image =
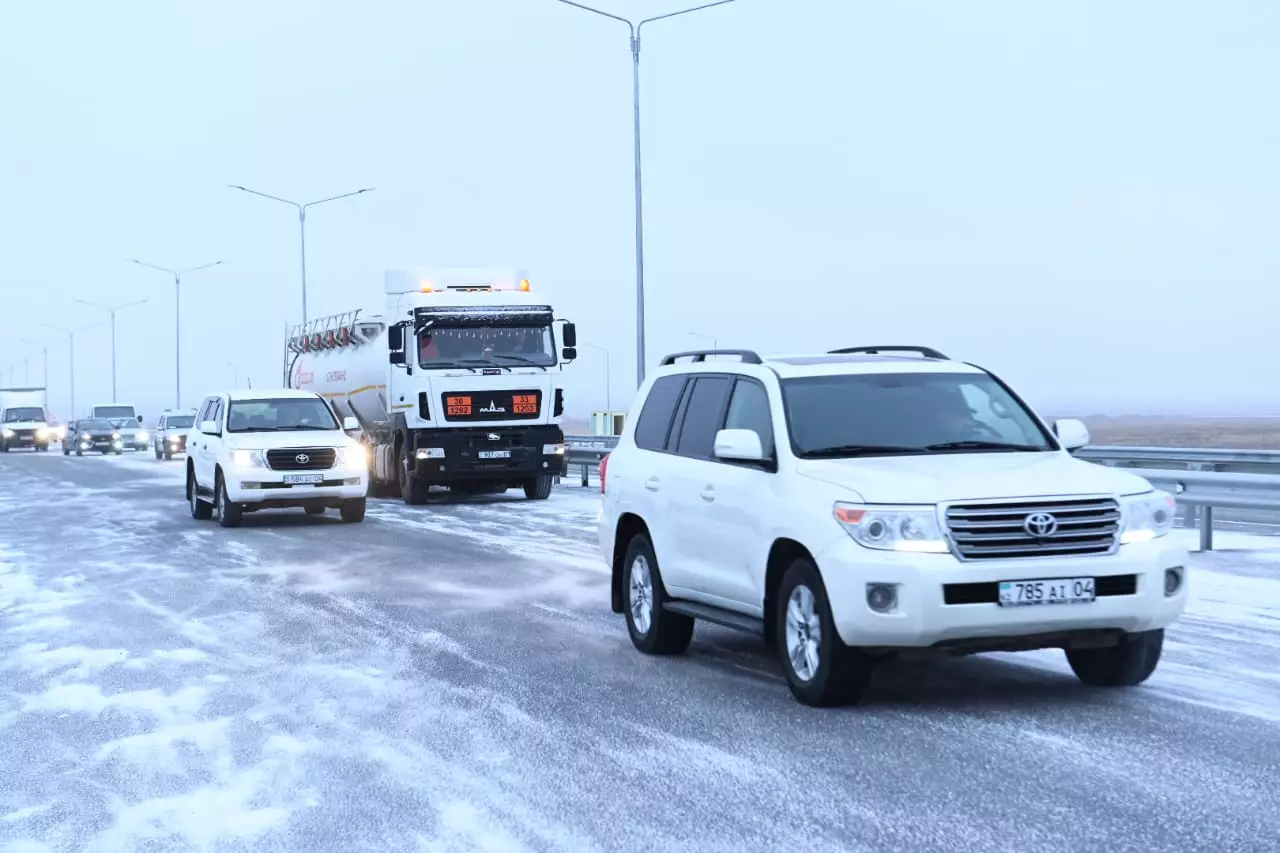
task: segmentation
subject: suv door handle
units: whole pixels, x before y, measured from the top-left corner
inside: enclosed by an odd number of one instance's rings
[[[659,489],[660,485],[660,480],[656,477],[650,477],[645,482],[645,488],[651,491],[655,491]]]
[[[708,485],[703,488],[700,494],[703,499],[707,501],[713,501],[715,498],[715,490],[713,486]]]

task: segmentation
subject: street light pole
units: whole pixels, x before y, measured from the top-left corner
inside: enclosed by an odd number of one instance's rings
[[[69,378],[70,406],[71,412],[69,420],[74,420],[76,416],[74,372],[75,342],[75,335],[81,332],[95,327],[99,324],[94,324],[71,329],[45,323],[46,327],[67,335],[69,350]]]
[[[110,320],[111,342],[112,403],[118,401],[117,381],[116,342],[116,312],[141,305],[149,301],[145,299],[120,305],[109,306],[82,299],[77,299],[83,304],[108,312]]]
[[[42,384],[47,391],[48,383],[48,345],[24,339],[19,339],[21,343],[38,348],[42,351],[43,363],[43,377]]]
[[[181,357],[180,334],[181,323],[180,298],[181,279],[183,275],[211,268],[223,264],[222,260],[182,270],[173,270],[136,259],[130,258],[130,262],[171,275],[173,279],[175,288],[175,408],[181,409]]]
[[[642,179],[640,88],[640,65],[641,31],[644,24],[675,17],[727,4],[736,0],[717,0],[677,11],[644,19],[637,22],[570,0],[558,0],[562,3],[627,25],[629,29],[633,71],[633,129],[635,220],[635,264],[637,317],[636,322],[636,335],[637,387],[643,384],[645,375],[645,320]]]
[[[608,349],[584,341],[583,344],[588,347],[603,352],[605,357],[606,387],[606,410],[612,411],[611,402],[611,377],[610,354]]]
[[[301,203],[279,197],[238,185],[228,185],[228,187],[271,200],[292,206],[297,210],[300,232],[300,261],[302,312],[302,321],[305,325],[308,317],[307,300],[306,262],[306,240],[305,235],[306,213],[307,208],[329,202],[351,197],[373,191],[373,187],[365,188],[305,203]]]

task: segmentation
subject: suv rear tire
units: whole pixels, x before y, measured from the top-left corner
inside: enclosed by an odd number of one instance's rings
[[[1079,680],[1085,684],[1098,687],[1131,687],[1143,683],[1154,673],[1162,653],[1164,629],[1157,629],[1149,631],[1125,634],[1117,645],[1105,648],[1069,649],[1065,652],[1069,665]]]
[[[815,707],[831,707],[855,704],[861,701],[870,685],[873,662],[865,653],[844,643],[835,628],[824,584],[814,563],[805,557],[794,561],[784,574],[776,596],[775,635],[783,671],[794,698],[803,704]]]
[[[691,644],[695,623],[692,617],[665,610],[663,606],[668,599],[650,540],[646,534],[636,534],[629,542],[624,556],[623,581],[627,627],[634,646],[643,653],[657,655],[670,655],[684,653]]]

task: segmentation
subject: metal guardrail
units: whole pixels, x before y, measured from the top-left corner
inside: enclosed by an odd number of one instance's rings
[[[1076,452],[1076,457],[1108,466],[1135,469],[1155,486],[1173,493],[1183,511],[1183,520],[1187,527],[1199,527],[1200,550],[1213,550],[1214,508],[1249,510],[1280,513],[1280,451],[1155,447],[1090,446]],[[601,459],[617,445],[618,436],[568,435],[566,441],[570,467],[579,467],[582,487],[588,487],[591,473],[598,468]]]

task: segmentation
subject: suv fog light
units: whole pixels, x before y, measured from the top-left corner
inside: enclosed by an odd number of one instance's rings
[[[884,584],[868,583],[866,596],[868,605],[874,612],[885,613],[890,612],[896,608],[897,599],[896,586],[891,584]]]
[[[1180,566],[1166,569],[1165,574],[1164,585],[1166,597],[1174,595],[1182,588],[1184,568]]]

